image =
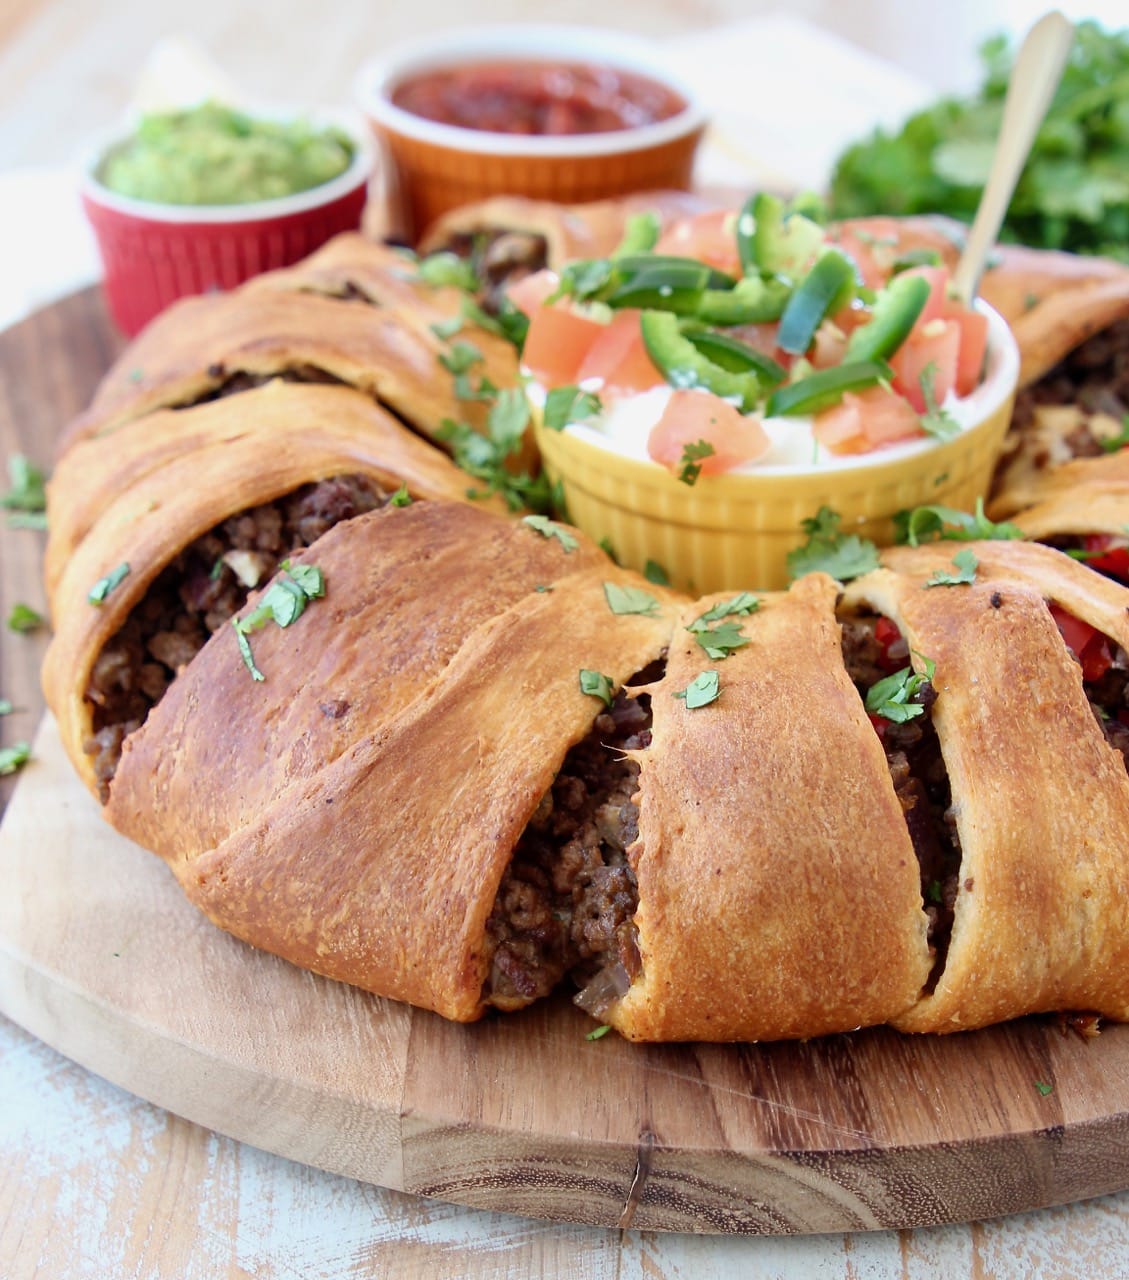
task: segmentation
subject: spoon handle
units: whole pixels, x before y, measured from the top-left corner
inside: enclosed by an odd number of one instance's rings
[[[1074,27],[1061,13],[1052,10],[1031,27],[1016,56],[1007,91],[1000,130],[991,170],[964,248],[953,276],[953,288],[966,306],[974,299],[987,256],[993,247],[1036,134],[1042,122],[1058,84],[1073,41]]]

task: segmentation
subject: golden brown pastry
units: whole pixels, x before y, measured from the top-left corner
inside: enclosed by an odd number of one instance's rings
[[[66,429],[60,443],[60,454],[84,437],[109,435],[126,422],[161,408],[186,406],[272,378],[347,384],[367,394],[424,436],[437,441],[445,420],[464,421],[481,430],[487,407],[479,400],[458,398],[454,379],[441,363],[451,347],[432,327],[442,314],[436,302],[387,301],[377,305],[313,292],[255,285],[228,293],[188,298],[173,305],[147,327],[104,377],[88,410]],[[473,343],[482,357],[474,367],[475,380],[483,376],[498,388],[517,385],[516,353],[510,344],[485,330],[469,329],[459,339]]]
[[[196,451],[205,451],[232,496],[239,497],[240,478],[233,470],[238,465],[252,471],[275,451],[312,459],[309,480],[319,478],[327,445],[343,466],[356,464],[391,492],[404,485],[413,497],[463,499],[469,479],[448,457],[409,430],[366,395],[342,384],[293,383],[277,378],[251,390],[181,409],[163,409],[129,420],[114,430],[111,445],[97,437],[80,440],[60,458],[48,485],[48,542],[44,571],[49,598],[53,596],[65,564],[107,506],[133,487],[153,495],[160,491],[159,471],[178,459],[191,469]],[[481,499],[490,509],[503,510],[499,499]]]
[[[890,1020],[914,1003],[930,972],[926,927],[913,848],[879,743],[843,664],[835,614],[836,584],[822,573],[800,579],[789,592],[769,597],[743,626],[750,642],[720,662],[711,662],[687,627],[722,595],[684,609],[663,679],[652,690],[654,725],[652,745],[640,752],[639,841],[630,854],[638,881],[639,979],[602,1016],[629,1038],[667,1040],[749,1040],[807,1037]],[[717,671],[721,690],[715,703],[692,710],[678,693],[709,668]]]
[[[956,858],[949,939],[939,942],[938,966],[922,999],[892,1021],[903,1030],[939,1032],[971,1028],[1033,1012],[1082,1008],[1122,1020],[1129,1016],[1129,905],[1123,891],[1124,851],[1129,841],[1129,778],[1122,753],[1109,743],[1095,710],[1107,696],[1066,648],[1047,604],[1049,600],[1124,646],[1129,640],[1124,591],[1047,547],[971,544],[979,561],[975,583],[928,587],[952,544],[888,556],[899,572],[880,570],[847,586],[844,608],[871,607],[896,622],[919,667],[928,659],[935,699],[930,713],[951,795],[944,820],[951,829]]]
[[[421,238],[418,248],[422,255],[450,249],[468,257],[476,241],[487,279],[502,274],[522,275],[542,267],[556,268],[573,259],[608,256],[620,242],[629,219],[638,213],[655,212],[664,226],[709,208],[709,201],[683,191],[656,191],[573,205],[513,196],[496,197],[451,211],[432,224]]]
[[[316,971],[464,1020],[480,1016],[487,1001],[493,942],[486,926],[503,873],[517,842],[571,747],[589,731],[601,701],[581,688],[581,671],[601,672],[614,688],[658,657],[671,628],[663,592],[648,612],[613,613],[604,586],[634,581],[579,536],[564,540],[459,504],[421,503],[359,517],[327,534],[301,558],[324,572],[327,593],[291,629],[267,628],[253,636],[254,658],[266,678],[253,681],[230,631],[215,636],[125,744],[106,813],[120,830],[166,856],[190,898],[227,930]],[[202,796],[196,781],[206,773],[217,782]]]

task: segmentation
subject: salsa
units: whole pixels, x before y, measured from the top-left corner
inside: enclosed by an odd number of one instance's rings
[[[638,73],[598,64],[525,60],[509,60],[467,64],[426,72],[403,81],[390,95],[394,105],[412,114],[439,123],[485,132],[542,136],[592,134],[631,129],[669,119],[687,108],[687,100],[668,86]]]
[[[133,137],[108,153],[98,171],[99,180],[114,193],[139,200],[178,205],[235,205],[273,199],[317,187],[344,172],[353,160],[353,145],[338,129],[319,127],[302,120],[283,121],[260,119],[221,104],[209,102],[181,112],[149,114],[143,117]]]

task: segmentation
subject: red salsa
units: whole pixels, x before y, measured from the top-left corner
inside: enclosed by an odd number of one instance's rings
[[[642,74],[594,64],[524,60],[475,63],[426,72],[403,81],[391,94],[393,105],[418,116],[440,123],[481,131],[522,135],[560,135],[593,134],[634,128],[671,118],[685,109],[687,101],[671,88]]]

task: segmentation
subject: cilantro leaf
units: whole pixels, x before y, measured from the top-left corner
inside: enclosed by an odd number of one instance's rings
[[[42,470],[35,466],[25,455],[15,454],[8,459],[10,489],[0,497],[0,506],[9,510],[27,512],[42,512],[46,509],[45,476]]]
[[[588,669],[581,669],[579,673],[579,686],[582,693],[600,698],[606,706],[611,706],[613,701],[612,684],[607,676],[599,672]]]
[[[31,751],[30,744],[24,740],[0,749],[0,776],[11,775],[23,767],[31,758]]]
[[[124,580],[130,572],[130,565],[124,562],[109,573],[97,581],[91,588],[87,597],[90,604],[101,605],[106,599]]]
[[[264,593],[255,609],[243,618],[236,616],[231,619],[237,638],[237,643],[245,665],[257,682],[265,678],[254,662],[248,638],[250,633],[261,628],[271,621],[284,628],[293,624],[304,612],[309,602],[325,596],[324,575],[319,567],[307,564],[291,565],[290,560],[283,560],[279,574]]]
[[[15,708],[13,703],[7,698],[0,697],[0,716],[12,714]]]
[[[43,626],[45,622],[44,616],[26,604],[17,602],[13,604],[8,616],[7,623],[8,628],[14,632],[26,634],[37,630]]]
[[[421,259],[418,263],[418,272],[420,279],[433,286],[447,286],[454,287],[468,293],[475,293],[480,287],[480,282],[471,264],[454,253],[447,251],[441,251]]]
[[[972,541],[977,540],[1016,540],[1025,537],[1021,529],[1008,522],[993,523],[984,515],[983,498],[978,498],[975,512],[971,514],[941,505],[923,506],[895,515],[895,541],[900,545],[916,546],[936,540]]]
[[[560,431],[570,423],[582,421],[599,413],[603,407],[599,397],[574,385],[554,387],[547,394],[543,417],[544,426],[549,430]]]
[[[522,522],[546,538],[557,538],[566,554],[576,549],[579,544],[577,538],[562,525],[543,515],[536,514],[523,517]]]
[[[717,660],[724,659],[734,650],[749,644],[751,640],[742,632],[740,623],[730,619],[710,627],[693,630],[695,640],[710,659]]]
[[[930,362],[922,370],[918,379],[927,411],[920,418],[921,426],[926,433],[935,438],[945,440],[953,438],[960,433],[960,425],[954,417],[938,403],[935,390],[937,367],[935,363]]]
[[[1100,439],[1099,443],[1103,451],[1109,453],[1117,452],[1124,447],[1129,446],[1129,414],[1125,414],[1122,419],[1121,429],[1116,435]]]
[[[746,617],[760,609],[761,600],[750,592],[743,591],[727,600],[717,603],[690,623],[687,629],[691,631],[702,630],[714,622],[737,615]]]
[[[595,1041],[604,1037],[611,1029],[610,1024],[602,1024],[586,1034],[585,1039],[588,1041]]]
[[[413,500],[405,482],[389,499],[389,504],[391,507],[400,508],[408,506],[412,504]]]
[[[451,345],[448,351],[441,353],[438,358],[441,365],[450,372],[456,376],[467,373],[475,364],[482,362],[484,358],[480,349],[471,342],[461,341]]]
[[[710,443],[701,439],[696,442],[685,444],[679,461],[680,467],[677,479],[690,486],[695,484],[701,473],[701,461],[706,458],[714,456],[716,452],[715,447]]]
[[[646,580],[656,585],[665,586],[670,586],[670,579],[669,575],[663,566],[652,559],[648,559],[645,564],[643,573]]]
[[[464,318],[481,328],[511,343],[520,355],[529,326],[529,317],[504,297],[498,305],[496,313],[492,315],[484,310],[481,305],[468,295],[461,301],[461,312]]]
[[[718,700],[720,689],[718,672],[712,670],[708,670],[698,675],[684,690],[674,692],[673,696],[677,699],[684,700],[688,709],[698,709]]]
[[[639,588],[628,585],[623,585],[612,582],[604,582],[605,597],[612,612],[618,615],[634,615],[655,616],[661,611],[657,598]]]
[[[979,561],[969,548],[963,548],[953,556],[952,563],[958,572],[954,573],[939,569],[933,573],[924,585],[928,587],[964,585],[974,583]]]
[[[925,704],[913,700],[922,688],[931,681],[935,672],[935,665],[931,660],[923,658],[924,674],[916,673],[912,667],[908,666],[876,682],[867,692],[865,700],[866,711],[897,723],[903,723],[925,713]]]
[[[814,518],[804,520],[801,527],[808,536],[804,544],[788,553],[786,562],[790,578],[795,579],[814,571],[822,571],[839,581],[844,582],[877,568],[879,564],[878,550],[874,543],[854,535],[843,534],[839,529],[840,515],[825,506],[821,508]]]

